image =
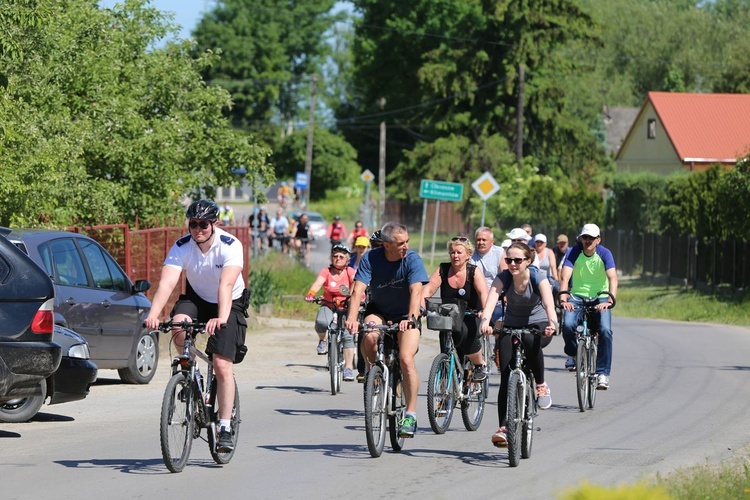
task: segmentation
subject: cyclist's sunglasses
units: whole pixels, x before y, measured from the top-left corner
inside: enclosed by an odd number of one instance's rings
[[[451,240],[451,242],[455,242],[457,241],[463,243],[465,243],[469,241],[469,239],[465,237],[453,237]]]
[[[504,259],[506,264],[510,265],[512,263],[516,265],[520,265],[520,264],[527,259],[523,258],[507,258],[507,257]]]
[[[208,228],[210,226],[211,222],[206,220],[196,221],[194,220],[189,222],[189,228],[194,230],[197,226],[204,230]]]

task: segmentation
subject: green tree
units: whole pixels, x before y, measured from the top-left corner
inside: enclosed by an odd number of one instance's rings
[[[316,128],[314,132],[313,155],[310,184],[310,196],[313,201],[323,198],[327,191],[360,183],[359,176],[361,170],[356,161],[356,151],[342,137],[322,128]],[[271,159],[280,178],[293,178],[296,172],[304,170],[306,150],[307,131],[296,131],[280,141],[275,149]]]
[[[299,107],[308,101],[310,74],[321,73],[325,58],[330,52],[326,34],[341,16],[330,14],[336,0],[293,0],[280,5],[277,0],[222,0],[199,23],[194,32],[198,52],[211,51],[221,53],[221,59],[204,68],[204,75],[208,81],[222,86],[230,92],[233,102],[230,114],[234,127],[255,130],[262,129],[264,138],[271,144],[280,130],[285,131],[294,127],[301,116],[306,116],[306,112]]]
[[[267,152],[253,143],[250,137],[233,132],[222,112],[232,104],[224,89],[205,85],[200,72],[217,59],[209,53],[193,59],[189,43],[171,44],[160,50],[152,46],[174,29],[157,10],[147,7],[146,0],[129,0],[114,9],[98,9],[96,1],[72,2],[61,0],[11,0],[0,4],[0,64],[7,83],[0,90],[0,165],[5,173],[0,181],[0,196],[5,205],[0,217],[0,225],[57,225],[124,222],[147,224],[182,213],[180,202],[185,194],[214,196],[216,186],[231,184],[237,180],[231,171],[244,165],[252,182],[269,182],[274,175],[264,162]]]

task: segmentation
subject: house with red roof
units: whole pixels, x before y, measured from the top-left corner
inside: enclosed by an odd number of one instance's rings
[[[750,94],[717,94],[650,92],[615,157],[615,161],[619,172],[631,172],[648,171],[666,175],[678,172],[690,172],[704,170],[714,164],[733,166],[740,159],[750,154]]]

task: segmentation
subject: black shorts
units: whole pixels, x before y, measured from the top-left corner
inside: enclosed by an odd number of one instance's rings
[[[206,350],[207,354],[218,354],[234,361],[239,348],[245,345],[247,323],[241,303],[243,299],[236,299],[233,303],[226,326],[218,330],[214,335],[209,337]],[[172,318],[177,314],[185,314],[200,322],[205,322],[218,316],[218,304],[208,302],[193,294],[180,296],[171,313]]]
[[[380,311],[374,303],[368,302],[365,309],[364,313],[364,317],[373,314],[377,315],[383,318],[383,322],[386,323],[389,321],[396,323],[408,318],[408,313],[403,315],[389,316]]]

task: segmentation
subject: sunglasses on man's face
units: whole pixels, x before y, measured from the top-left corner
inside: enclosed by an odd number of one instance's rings
[[[453,242],[457,242],[456,241],[463,243],[465,243],[469,241],[468,238],[464,237],[454,237],[450,240]]]
[[[200,229],[204,230],[208,228],[209,227],[211,223],[210,222],[205,220],[200,220],[202,221],[190,221],[189,224],[189,228],[191,229],[195,229],[196,227],[200,227]]]
[[[509,258],[507,257],[504,259],[506,264],[509,265],[512,263],[516,265],[519,265],[527,259],[521,258]]]

